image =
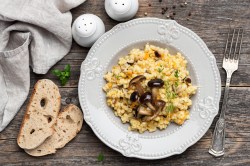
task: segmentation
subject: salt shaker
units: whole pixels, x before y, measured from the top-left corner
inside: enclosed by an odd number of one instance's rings
[[[126,21],[134,17],[136,14],[138,10],[139,6],[138,0],[105,0],[105,9],[108,15],[113,19],[117,21]]]
[[[80,45],[84,47],[91,47],[98,38],[102,36],[105,32],[105,27],[103,22],[100,18],[95,15],[91,14],[84,14],[80,16],[74,21],[74,22],[72,26],[72,34],[75,41]]]

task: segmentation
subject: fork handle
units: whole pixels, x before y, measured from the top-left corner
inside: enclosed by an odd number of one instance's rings
[[[225,113],[227,106],[227,102],[229,89],[231,78],[232,72],[228,71],[227,72],[227,77],[225,90],[224,95],[221,112],[219,120],[217,121],[215,129],[213,135],[211,146],[209,150],[209,153],[216,157],[218,157],[224,155],[225,136]]]

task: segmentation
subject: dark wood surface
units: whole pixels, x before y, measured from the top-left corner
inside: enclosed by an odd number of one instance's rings
[[[0,165],[66,165],[166,165],[250,165],[250,100],[250,17],[250,0],[189,0],[187,7],[180,7],[180,4],[186,1],[162,0],[161,4],[159,0],[139,0],[141,6],[135,18],[145,17],[145,11],[148,17],[154,17],[166,19],[173,11],[175,14],[174,19],[179,23],[189,28],[198,34],[205,42],[216,57],[222,80],[223,88],[225,84],[225,73],[221,66],[222,64],[223,53],[229,24],[228,18],[233,19],[231,26],[242,26],[245,30],[245,34],[242,49],[242,54],[240,58],[240,63],[238,71],[234,73],[230,90],[228,108],[226,115],[227,126],[226,133],[226,145],[225,149],[226,153],[223,157],[215,158],[208,154],[208,150],[210,143],[213,130],[215,126],[216,117],[212,125],[205,135],[194,145],[189,148],[182,154],[159,160],[149,161],[124,157],[119,153],[109,148],[96,137],[88,125],[84,123],[83,128],[76,138],[55,154],[37,158],[29,156],[21,149],[17,145],[16,140],[21,122],[27,104],[27,100],[17,115],[5,130],[0,135]],[[80,47],[74,42],[70,53],[51,69],[61,69],[67,64],[72,65],[72,76],[66,86],[60,86],[63,107],[69,103],[73,103],[79,106],[77,90],[78,81],[80,74],[80,65],[88,53],[88,49]],[[92,13],[97,15],[104,21],[107,31],[118,23],[109,18],[105,12],[104,7],[104,0],[87,0],[85,3],[72,10],[73,19],[84,13]],[[38,79],[47,78],[52,80],[58,85],[60,85],[56,78],[49,72],[45,75],[38,75],[31,73],[31,92],[35,83]],[[99,153],[103,153],[105,158],[103,162],[98,162],[97,157]],[[168,10],[163,16],[161,12],[161,7],[168,7]],[[188,16],[190,11],[192,16]],[[175,4],[175,9],[172,8]]]

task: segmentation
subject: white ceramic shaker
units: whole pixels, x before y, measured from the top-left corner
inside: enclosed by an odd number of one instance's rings
[[[126,21],[134,17],[136,14],[138,10],[139,6],[138,0],[105,0],[105,9],[108,15],[113,19],[117,21]]]
[[[72,26],[72,34],[75,41],[80,45],[84,47],[91,47],[98,38],[105,33],[105,27],[103,22],[100,18],[95,15],[91,14],[84,14],[80,16],[74,21],[74,22]]]

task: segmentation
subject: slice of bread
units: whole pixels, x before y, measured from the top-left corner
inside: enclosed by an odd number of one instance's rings
[[[25,152],[32,156],[42,156],[50,154],[55,153],[57,149],[62,148],[70,141],[74,138],[81,129],[83,121],[83,115],[80,109],[76,106],[72,104],[69,104],[63,111],[59,113],[56,124],[54,125],[54,129],[55,131],[53,135],[48,138],[45,142],[38,147],[34,149],[30,150],[25,150]]]
[[[46,79],[42,79],[37,82],[35,86],[28,105],[19,133],[17,140],[18,145],[24,149],[33,149],[41,145],[48,137],[52,135],[54,131],[53,126],[56,122],[57,117],[60,109],[61,99],[60,93],[58,87],[51,81]]]

